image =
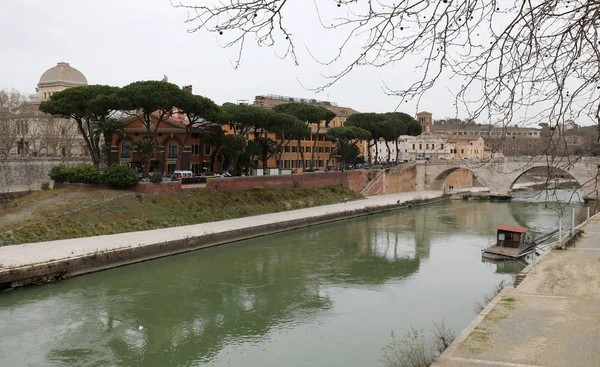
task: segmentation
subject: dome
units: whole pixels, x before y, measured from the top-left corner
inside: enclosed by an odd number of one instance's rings
[[[85,76],[78,70],[70,66],[69,63],[59,62],[56,66],[52,67],[42,74],[38,85],[42,86],[46,85],[59,84],[65,84],[71,86],[87,85],[87,80]]]

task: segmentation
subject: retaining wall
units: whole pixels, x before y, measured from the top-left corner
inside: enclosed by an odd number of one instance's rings
[[[40,190],[42,182],[50,182],[48,175],[51,169],[59,164],[72,165],[90,163],[90,160],[80,159],[67,159],[44,157],[36,158],[13,158],[0,160],[0,192],[28,191],[29,190]]]
[[[174,193],[179,192],[183,189],[179,182],[166,182],[160,184],[146,183],[142,183],[126,188],[125,190],[148,194],[161,193]],[[65,183],[56,183],[55,181],[53,188],[56,189],[73,188],[83,190],[114,189],[114,188],[108,185],[96,184]]]

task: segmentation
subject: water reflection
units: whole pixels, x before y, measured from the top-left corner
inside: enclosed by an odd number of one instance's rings
[[[480,252],[499,223],[527,226],[547,219],[537,204],[449,201],[434,205],[339,222],[260,238],[94,274],[43,287],[29,288],[0,296],[0,335],[11,335],[0,339],[0,365],[113,366],[187,366],[219,363],[220,359],[238,361],[238,365],[252,365],[238,350],[250,347],[254,355],[287,356],[271,347],[292,338],[295,349],[304,345],[315,354],[320,342],[314,338],[300,342],[302,332],[323,326],[324,331],[316,332],[316,338],[325,338],[324,333],[331,334],[332,340],[353,340],[345,330],[355,323],[363,331],[355,338],[361,349],[346,348],[338,354],[333,353],[331,365],[359,365],[376,361],[384,340],[392,328],[385,314],[407,315],[414,311],[427,322],[436,321],[441,309],[433,309],[443,294],[457,296],[442,300],[453,319],[447,321],[461,328],[472,316],[471,298],[477,299],[498,281],[492,273],[510,273],[519,267],[515,264],[499,263],[493,271],[481,267]],[[368,307],[355,306],[377,296],[374,292],[383,292],[389,297]],[[274,358],[261,360],[253,365],[281,365]],[[410,326],[417,316],[409,316],[406,321]],[[295,365],[286,357],[281,357],[290,365]],[[474,283],[465,288],[466,280]]]

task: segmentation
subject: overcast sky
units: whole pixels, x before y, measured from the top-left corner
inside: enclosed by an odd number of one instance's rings
[[[317,95],[305,88],[318,86],[324,82],[319,72],[327,71],[315,63],[305,48],[306,44],[313,53],[323,56],[331,55],[339,34],[327,33],[314,24],[306,26],[301,11],[309,12],[304,19],[314,18],[312,7],[297,8],[292,26],[296,38],[303,37],[299,49],[300,66],[295,66],[291,59],[281,60],[277,55],[277,49],[261,48],[252,45],[245,50],[241,66],[235,71],[232,65],[236,57],[236,50],[222,49],[216,36],[207,32],[187,33],[189,25],[183,24],[187,16],[184,10],[172,8],[168,0],[112,0],[92,1],[70,0],[2,0],[0,7],[0,32],[2,39],[0,50],[0,88],[14,88],[27,93],[33,93],[42,73],[60,61],[68,62],[83,73],[91,84],[104,84],[122,86],[137,80],[160,80],[166,74],[171,82],[179,85],[192,84],[195,93],[204,95],[220,103],[245,99],[252,101],[255,95],[276,94],[335,101],[341,105],[351,107],[362,112],[382,112],[394,110],[400,101],[397,97],[386,96],[382,90],[382,80],[399,87],[406,76],[414,72],[409,66],[399,65],[386,69],[365,68],[354,72],[324,93]],[[456,116],[446,84],[427,94],[418,108],[432,112],[436,118]],[[402,103],[398,110],[412,114],[416,112],[416,102]]]

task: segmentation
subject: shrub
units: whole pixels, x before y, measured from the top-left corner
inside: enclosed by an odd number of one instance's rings
[[[137,184],[139,181],[137,170],[126,166],[122,166],[117,164],[114,164],[109,167],[105,169],[102,175],[102,181],[106,184],[115,187],[128,187]]]
[[[94,184],[98,184],[102,183],[102,176],[99,169],[95,166],[90,164],[83,164],[72,166],[67,168],[67,176],[68,182],[75,183]]]
[[[45,191],[50,190],[50,183],[46,181],[41,184],[41,190]]]
[[[61,182],[95,184],[101,183],[101,174],[97,167],[90,164],[86,164],[71,166],[68,167],[62,164],[53,167],[50,172],[49,176],[53,181],[61,183]]]
[[[51,169],[49,174],[49,178],[55,182],[61,183],[63,182],[67,182],[67,170],[68,168],[63,164],[59,164]]]
[[[162,174],[159,172],[153,172],[150,176],[150,182],[157,184],[158,184],[162,183],[163,179]]]

